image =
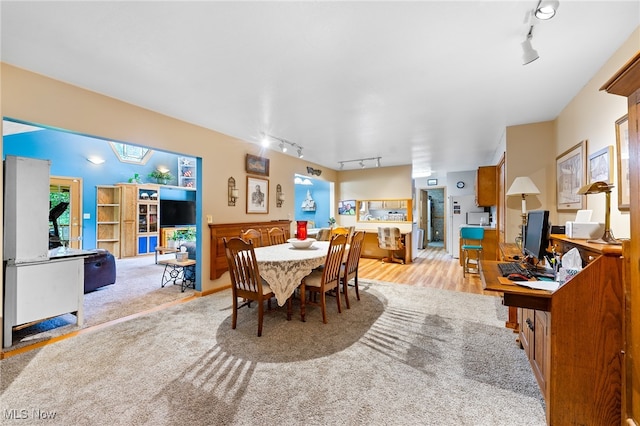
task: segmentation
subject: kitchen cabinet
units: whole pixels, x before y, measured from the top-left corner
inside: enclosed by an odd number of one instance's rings
[[[497,170],[496,166],[482,166],[477,169],[476,184],[476,204],[481,207],[486,207],[495,206],[497,203]]]
[[[357,208],[357,221],[366,222],[412,222],[412,201],[409,199],[388,199],[386,200],[359,200],[356,202]]]
[[[116,257],[120,257],[120,208],[121,192],[119,186],[96,186],[96,248],[101,249],[106,249]]]

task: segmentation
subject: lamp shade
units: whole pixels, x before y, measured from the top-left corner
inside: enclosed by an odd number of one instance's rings
[[[578,190],[577,194],[583,195],[600,193],[605,192],[610,192],[614,186],[606,182],[601,181],[597,181],[592,183],[585,185]]]
[[[506,196],[521,195],[533,195],[540,194],[539,190],[530,178],[526,176],[516,177],[507,192]]]

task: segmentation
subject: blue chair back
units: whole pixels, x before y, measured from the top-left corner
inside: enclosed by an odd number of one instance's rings
[[[482,240],[484,237],[484,227],[462,227],[460,230],[460,238],[467,240]]]

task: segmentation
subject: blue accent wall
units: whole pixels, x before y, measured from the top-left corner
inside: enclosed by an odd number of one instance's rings
[[[144,166],[120,162],[108,142],[104,140],[71,133],[45,129],[40,131],[22,133],[3,137],[3,156],[10,155],[50,160],[51,164],[50,174],[54,176],[82,178],[83,186],[82,212],[89,215],[89,219],[82,219],[83,248],[90,249],[96,247],[96,185],[110,185],[126,182],[137,172],[144,183],[156,183],[147,175],[159,167],[167,167],[174,177],[168,184],[177,186],[178,155],[156,150]],[[160,198],[180,200],[196,200],[196,191],[160,187]],[[106,161],[102,164],[96,165],[86,159],[91,156],[101,157]],[[198,205],[198,215],[202,208]]]
[[[328,227],[328,222],[330,215],[330,183],[325,181],[317,180],[312,180],[313,185],[307,185],[295,184],[295,220],[299,220],[314,221],[317,228]],[[312,199],[316,202],[316,212],[311,212],[303,211],[301,205],[306,198],[307,190],[310,190]]]

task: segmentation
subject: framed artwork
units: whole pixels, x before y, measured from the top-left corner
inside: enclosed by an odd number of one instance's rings
[[[246,213],[262,213],[267,214],[269,211],[269,180],[267,179],[253,177],[247,176],[247,188]]]
[[[427,181],[427,185],[430,186],[434,186],[438,184],[438,180],[436,179],[428,179]]]
[[[556,189],[557,211],[576,211],[584,208],[584,197],[576,192],[585,184],[586,180],[585,156],[587,141],[585,140],[577,144],[556,158]]]
[[[592,183],[597,181],[601,181],[613,184],[613,172],[612,147],[608,146],[590,155],[588,165],[588,183]]]
[[[356,201],[354,200],[347,200],[343,201],[339,201],[338,206],[338,214],[341,215],[355,215]]]
[[[269,159],[249,154],[246,154],[246,163],[245,168],[247,173],[257,175],[265,176],[269,176]]]
[[[616,141],[617,163],[617,175],[618,197],[618,209],[622,211],[628,211],[630,208],[630,192],[629,169],[629,143],[628,120],[628,115],[626,115],[616,121]]]

